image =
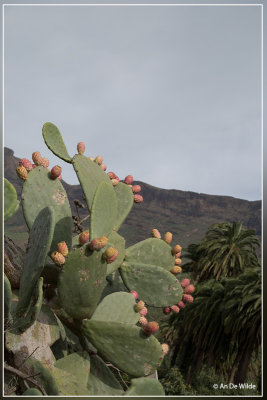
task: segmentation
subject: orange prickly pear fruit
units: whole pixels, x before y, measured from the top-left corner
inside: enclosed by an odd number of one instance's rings
[[[51,258],[54,262],[56,264],[60,266],[64,264],[65,262],[65,257],[60,253],[56,251],[55,251],[51,254]]]
[[[31,161],[25,158],[24,158],[19,161],[19,165],[24,167],[27,171],[29,171],[33,169]]]
[[[58,252],[61,253],[65,258],[68,254],[68,249],[67,245],[65,241],[63,241],[57,244],[57,246]]]
[[[169,350],[169,348],[168,344],[164,343],[161,345],[162,349],[162,350],[165,356],[168,352]]]
[[[194,298],[189,294],[184,294],[182,300],[184,303],[192,303],[194,300]]]
[[[28,175],[28,173],[25,167],[21,165],[20,165],[16,168],[16,172],[20,179],[26,180]]]
[[[152,229],[152,237],[156,238],[161,239],[161,236],[160,232],[156,229]]]
[[[77,145],[77,149],[78,153],[79,154],[83,155],[85,151],[85,144],[83,142],[79,142]]]
[[[100,165],[103,170],[106,171],[107,167],[103,162],[101,165]]]
[[[118,180],[114,178],[113,180],[112,178],[112,184],[113,186],[117,186],[119,182]]]
[[[119,253],[117,249],[115,249],[115,252],[113,256],[107,259],[107,262],[108,264],[113,262],[117,259],[118,253]]]
[[[184,289],[184,293],[187,294],[191,295],[195,290],[195,289],[194,285],[191,284],[185,287],[187,288]]]
[[[176,245],[172,248],[172,252],[174,255],[180,252],[181,252],[182,249],[180,245]]]
[[[173,305],[172,307],[171,305],[171,310],[176,313],[179,313],[180,310],[178,306],[177,305]]]
[[[175,275],[181,272],[182,268],[181,270],[181,267],[177,266],[174,266],[170,271],[171,273]]]
[[[101,165],[103,161],[103,157],[100,155],[99,155],[95,158],[95,162],[99,165]]]
[[[181,252],[179,252],[175,254],[175,258],[180,258],[181,256]]]
[[[79,236],[79,244],[82,245],[86,244],[89,240],[90,235],[88,229],[87,231],[83,231]]]
[[[164,236],[164,241],[169,244],[172,242],[172,233],[168,232],[166,232]]]
[[[46,158],[42,158],[41,163],[41,164],[43,167],[48,169],[49,165],[49,160]]]
[[[183,261],[179,258],[176,258],[175,261],[175,265],[180,265],[182,262]]]
[[[141,186],[139,185],[133,185],[132,188],[133,193],[135,194],[140,192],[141,190]]]
[[[51,169],[50,176],[51,179],[55,179],[60,177],[61,175],[61,171],[62,171],[61,167],[56,165],[57,166],[55,166]]]
[[[149,336],[150,335],[157,332],[159,330],[159,326],[157,322],[155,321],[151,321],[153,322],[149,322],[145,325],[144,329],[144,333]]]
[[[41,165],[42,163],[42,157],[40,153],[41,152],[35,152],[33,153],[32,154],[32,159],[35,165]]]
[[[133,181],[133,176],[131,175],[129,175],[125,177],[124,182],[125,183],[129,185],[131,185]]]
[[[102,238],[96,238],[92,240],[89,246],[91,250],[99,250],[103,248],[107,245],[108,241],[108,238],[104,236],[100,237]]]

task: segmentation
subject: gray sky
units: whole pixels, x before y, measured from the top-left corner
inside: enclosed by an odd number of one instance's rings
[[[121,179],[130,173],[137,179],[161,188],[187,190],[210,194],[227,195],[252,200],[261,199],[261,7],[224,6],[220,7],[172,7],[113,7],[77,6],[15,7],[5,6],[5,59],[4,145],[13,149],[16,156],[31,158],[32,151],[40,151],[44,157],[48,157],[52,165],[62,165],[63,179],[72,184],[79,183],[71,166],[53,156],[44,144],[41,134],[42,123],[49,121],[58,125],[70,154],[76,154],[76,142],[83,141],[86,145],[86,156],[102,155],[109,170],[115,171]]]

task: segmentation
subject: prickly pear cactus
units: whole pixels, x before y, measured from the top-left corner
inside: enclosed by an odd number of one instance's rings
[[[166,314],[182,306],[183,301],[191,301],[193,289],[187,285],[182,287],[176,276],[182,267],[175,268],[180,262],[181,246],[171,247],[172,236],[169,231],[163,236],[154,228],[151,237],[126,249],[124,237],[117,232],[132,208],[134,202],[140,204],[144,199],[139,193],[142,187],[133,184],[133,177],[129,174],[122,182],[114,172],[107,172],[102,156],[86,157],[85,144],[80,141],[77,146],[78,154],[69,154],[59,130],[53,123],[49,122],[43,125],[43,137],[49,149],[63,161],[72,164],[82,188],[89,212],[89,222],[82,233],[73,237],[71,211],[67,195],[61,183],[61,172],[64,177],[64,166],[55,166],[48,171],[49,160],[41,156],[40,152],[34,151],[32,155],[33,164],[26,158],[22,159],[17,169],[17,173],[23,181],[22,198],[23,213],[30,232],[30,236],[18,293],[13,293],[7,277],[5,277],[5,336],[7,350],[13,354],[11,366],[6,364],[6,380],[12,372],[24,374],[25,379],[19,380],[14,390],[15,395],[37,395],[41,394],[66,396],[123,395],[129,396],[144,395],[165,395],[161,384],[149,376],[157,370],[167,352],[168,345],[162,346],[156,337],[160,325],[149,318],[149,309],[160,307]],[[5,180],[5,218],[13,215],[18,205],[16,193],[10,183]],[[120,371],[129,376],[130,385],[120,380]]]

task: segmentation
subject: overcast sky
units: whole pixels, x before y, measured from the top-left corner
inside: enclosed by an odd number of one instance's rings
[[[70,165],[57,158],[46,148],[41,135],[43,122],[51,121],[58,126],[70,154],[75,155],[77,142],[82,141],[86,144],[86,156],[102,155],[109,171],[115,171],[121,179],[130,173],[137,179],[161,188],[191,191],[210,194],[227,195],[250,200],[261,199],[261,10],[259,6],[248,7],[236,6],[208,7],[202,6],[148,7],[44,6],[5,6],[4,33],[5,100],[4,105],[4,145],[14,150],[15,156],[31,158],[32,151],[40,151],[44,157],[48,157],[52,165],[62,165],[63,179],[72,184],[79,183]]]

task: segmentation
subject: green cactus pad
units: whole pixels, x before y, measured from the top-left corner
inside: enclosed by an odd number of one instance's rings
[[[146,377],[147,378],[140,377],[142,378],[136,378],[131,380],[131,385],[128,389],[124,394],[126,396],[137,396],[150,395],[165,396],[165,393],[163,388],[160,382],[154,378],[150,378]]]
[[[30,230],[37,216],[41,210],[49,205],[55,211],[55,225],[54,234],[51,246],[51,251],[57,250],[57,242],[65,241],[70,249],[72,242],[72,214],[66,192],[58,178],[54,180],[50,179],[50,174],[43,166],[32,169],[29,174],[27,179],[24,183],[22,193],[22,202],[24,217]]]
[[[38,389],[34,388],[29,388],[31,389],[27,389],[22,395],[23,396],[42,396],[42,394]]]
[[[169,271],[174,267],[175,263],[175,256],[172,255],[172,249],[167,243],[160,239],[154,238],[149,238],[138,243],[126,249],[125,261],[130,262],[152,265],[160,266],[165,269]]]
[[[12,322],[11,309],[12,295],[12,291],[10,283],[6,275],[4,275],[4,318],[5,324],[11,324]]]
[[[19,329],[22,332],[26,331],[30,326],[32,326],[37,319],[39,314],[41,310],[43,299],[43,278],[41,277],[38,282],[37,286],[36,286],[34,295],[31,300],[31,304],[27,313],[26,316],[21,318],[15,322],[15,327]]]
[[[71,164],[72,160],[72,159],[68,153],[60,132],[58,128],[53,123],[49,122],[48,122],[43,125],[42,132],[44,140],[48,148],[57,156],[63,160]]]
[[[24,371],[31,376],[35,376],[35,378],[43,387],[48,395],[59,395],[59,392],[57,384],[54,376],[53,375],[52,371],[41,362],[33,357],[28,357],[30,358],[27,358],[23,365],[23,373]]]
[[[30,303],[32,294],[40,276],[46,260],[47,254],[50,248],[54,231],[55,221],[53,209],[50,207],[46,207],[39,212],[31,228],[30,233],[27,252],[24,259],[24,265],[21,276],[19,294],[19,300],[16,313],[18,316],[22,316],[26,311]]]
[[[90,210],[92,205],[92,204],[95,193],[98,186],[100,182],[105,182],[112,186],[112,184],[108,176],[98,164],[86,157],[78,154],[74,156],[72,161],[74,169],[76,173],[84,193],[86,200],[87,205]]]
[[[4,221],[5,221],[10,218],[15,214],[19,207],[19,202],[17,199],[17,193],[14,186],[5,178],[4,179]]]
[[[135,311],[136,300],[132,294],[123,292],[118,292],[109,295],[105,297],[97,307],[91,319],[96,321],[117,322],[128,324],[136,324],[140,317],[139,313]]]
[[[143,330],[137,326],[115,322],[94,321],[85,319],[82,323],[82,332],[97,349],[100,356],[109,361],[115,366],[126,373],[134,377],[146,376],[152,374],[160,364],[163,358],[163,354],[161,346],[157,339],[152,335],[148,337],[144,335]]]
[[[110,396],[115,395],[121,396],[124,392],[120,384],[102,359],[96,355],[92,355],[90,358],[90,374],[88,380],[87,387],[91,395],[102,395],[102,396],[106,395]]]
[[[109,239],[108,247],[109,246],[111,246],[118,250],[118,255],[115,261],[109,264],[107,264],[107,275],[111,274],[112,273],[119,268],[124,259],[125,253],[125,239],[120,235],[116,232],[114,231],[110,234]]]
[[[151,266],[144,264],[132,263],[124,262],[119,270],[124,283],[128,289],[137,291],[140,300],[141,299],[148,305],[156,307],[167,307],[178,303],[182,298],[183,290],[178,280],[171,273],[160,267],[156,266]]]
[[[105,276],[106,276],[107,265],[102,256],[103,252],[101,251],[90,251],[87,245],[75,248],[70,252],[59,278],[59,286],[58,284],[59,295],[64,308],[69,315],[76,319],[80,319],[88,317],[94,312],[106,282]]]
[[[125,183],[119,182],[117,186],[115,186],[115,192],[117,197],[118,209],[116,221],[114,227],[115,230],[118,230],[124,221],[131,210],[133,203],[134,196],[133,195],[132,189],[127,185]]]
[[[95,193],[92,204],[90,216],[89,230],[90,234],[90,241],[94,238],[98,238],[104,235],[104,236],[108,237],[112,231],[115,221],[117,213],[117,202],[115,193],[113,187],[109,183],[105,182],[101,182],[98,186]]]

